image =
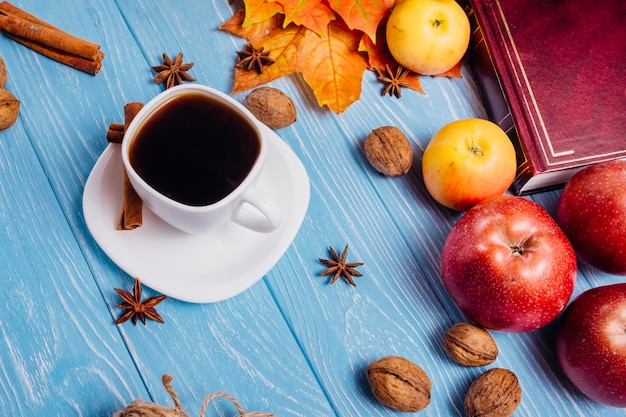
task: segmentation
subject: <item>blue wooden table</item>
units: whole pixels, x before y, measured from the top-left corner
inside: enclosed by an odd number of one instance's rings
[[[463,67],[463,79],[423,78],[424,95],[406,90],[401,99],[380,96],[381,87],[372,71],[366,71],[361,99],[340,115],[318,108],[308,86],[296,75],[272,82],[296,101],[298,122],[277,132],[302,162],[309,176],[310,200],[302,225],[286,252],[261,280],[235,297],[215,303],[189,303],[169,297],[157,307],[165,323],[115,325],[120,300],[113,288],[131,290],[133,279],[106,255],[86,227],[82,202],[86,180],[107,145],[105,134],[110,123],[123,121],[123,105],[132,101],[147,102],[164,88],[153,82],[151,66],[159,64],[163,51],[172,56],[184,51],[186,62],[196,62],[190,73],[198,82],[228,93],[232,88],[232,67],[245,41],[216,28],[235,13],[228,0],[49,1],[15,0],[14,4],[68,32],[101,45],[106,55],[101,73],[94,77],[57,63],[0,35],[0,52],[10,72],[7,87],[22,103],[18,122],[0,135],[0,414],[10,416],[110,416],[137,398],[173,407],[173,401],[160,382],[162,374],[174,375],[173,385],[187,414],[197,416],[205,396],[218,390],[232,394],[247,411],[267,411],[279,416],[389,416],[398,414],[380,405],[371,394],[364,370],[383,355],[400,355],[422,366],[433,382],[432,403],[420,416],[463,416],[463,397],[472,380],[488,368],[464,368],[449,361],[443,349],[442,336],[452,324],[465,319],[445,291],[439,279],[439,256],[446,234],[461,214],[441,207],[428,196],[421,178],[421,155],[432,134],[446,123],[460,118],[486,117],[471,73]],[[527,334],[493,333],[501,352],[493,366],[507,368],[518,374],[524,395],[516,416],[624,416],[624,410],[605,407],[586,399],[573,388],[557,365],[553,347],[554,324]],[[392,179],[374,172],[365,157],[361,143],[372,128],[394,124],[406,133],[415,149],[415,163],[408,176]],[[340,280],[333,285],[318,274],[325,268],[317,259],[328,256],[329,245],[339,250],[349,243],[349,260],[364,262],[355,288]],[[575,294],[593,286],[624,280],[580,266]],[[235,407],[226,400],[211,401],[206,415],[236,416]],[[555,191],[531,196],[553,214],[559,194]],[[153,288],[144,288],[145,297],[158,294]],[[246,93],[234,96],[242,102]]]

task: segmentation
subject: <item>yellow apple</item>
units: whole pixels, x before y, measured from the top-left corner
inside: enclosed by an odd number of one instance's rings
[[[406,68],[417,73],[427,75],[435,75],[443,73],[455,66],[461,59],[467,50],[470,37],[470,24],[466,14],[459,4],[454,0],[403,0],[397,4],[390,14],[386,29],[386,39],[389,50],[397,62]]]
[[[422,160],[422,170],[425,186],[432,197],[442,205],[460,211],[464,211],[486,199],[504,194],[511,185],[515,177],[517,166],[515,149],[505,132],[496,124],[484,119],[472,118],[455,121],[447,124],[437,131],[425,149]]]

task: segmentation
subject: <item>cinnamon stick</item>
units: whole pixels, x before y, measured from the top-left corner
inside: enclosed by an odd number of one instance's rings
[[[104,55],[100,50],[100,46],[96,44],[71,35],[44,21],[26,12],[6,1],[1,1],[0,6],[0,31],[10,38],[43,55],[62,63],[95,76],[101,68]]]
[[[121,143],[123,139],[125,131],[125,124],[111,123],[107,132],[106,138],[109,143]]]
[[[124,168],[123,173],[123,200],[122,205],[118,219],[116,230],[133,230],[142,226],[143,202],[139,196],[138,196],[129,180],[126,170]]]
[[[91,60],[87,59],[60,51],[48,48],[27,40],[10,35],[5,33],[8,37],[25,46],[49,58],[94,76],[97,75],[101,68],[102,64],[102,57],[98,60]]]
[[[134,230],[142,225],[143,202],[137,194],[129,180],[126,170],[123,168],[123,198],[122,205],[118,219],[117,230]],[[136,115],[143,106],[143,104],[138,102],[132,102],[124,105],[124,130],[128,127]]]

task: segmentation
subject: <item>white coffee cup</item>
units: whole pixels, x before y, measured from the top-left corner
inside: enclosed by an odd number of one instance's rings
[[[164,221],[178,229],[191,234],[202,234],[210,232],[230,221],[257,232],[271,232],[281,224],[282,210],[271,197],[255,186],[263,170],[268,147],[266,138],[259,126],[260,122],[242,105],[230,96],[204,85],[186,84],[168,89],[156,96],[141,109],[126,130],[121,147],[122,160],[132,186],[148,208]],[[234,137],[242,138],[240,144]]]

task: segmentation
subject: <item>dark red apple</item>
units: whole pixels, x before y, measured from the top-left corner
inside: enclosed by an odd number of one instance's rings
[[[590,398],[603,404],[616,407],[626,407],[626,282],[593,288],[582,293],[568,306],[559,324],[556,341],[556,349],[559,362],[566,375],[579,390]]]
[[[549,214],[540,205],[521,197],[501,196],[483,201],[465,213],[451,230],[445,242],[441,256],[441,276],[445,287],[462,312],[478,324],[489,329],[516,332],[525,332],[537,329],[549,323],[563,311],[573,292],[577,270],[575,253],[567,238]]]
[[[582,261],[604,272],[620,275],[626,275],[626,160],[617,160],[592,165],[576,173],[568,182],[561,193],[557,207],[556,220],[570,240],[574,248]]]

